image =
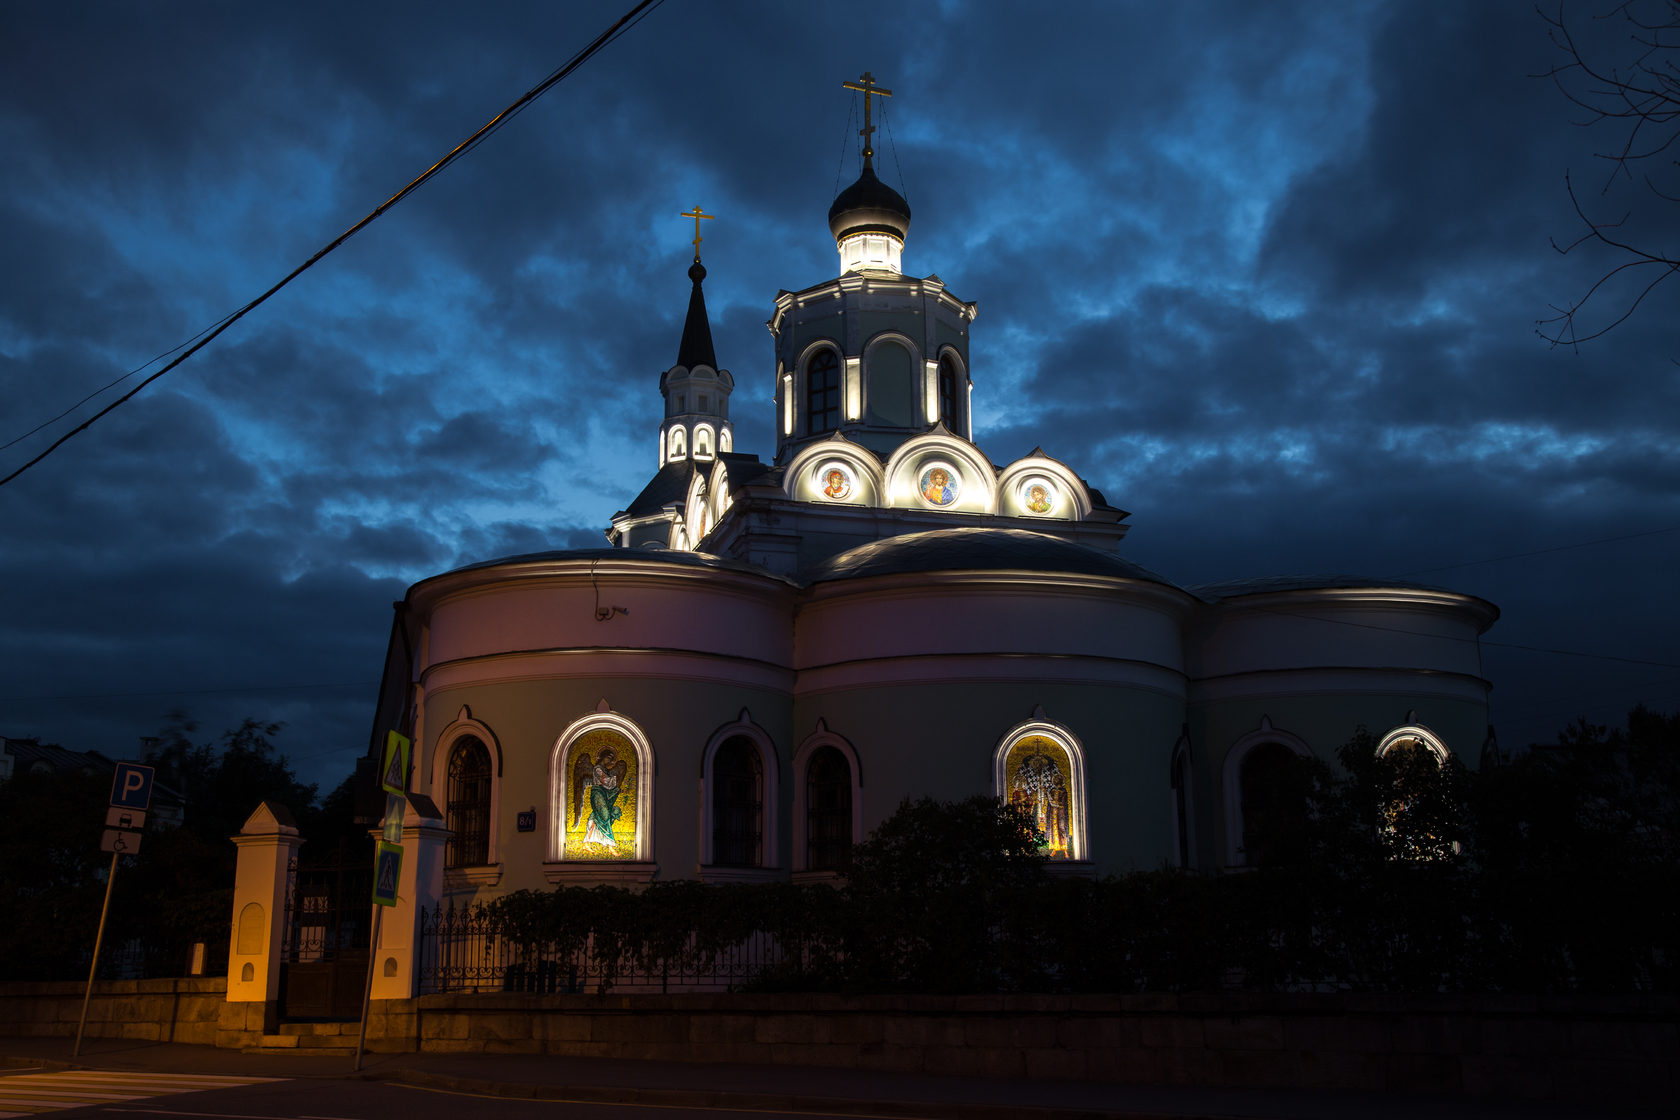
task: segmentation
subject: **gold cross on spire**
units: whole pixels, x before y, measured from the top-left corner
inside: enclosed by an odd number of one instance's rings
[[[715,220],[715,216],[704,214],[698,205],[690,212],[683,212],[679,216],[693,218],[695,222],[695,237],[693,243],[695,250],[694,260],[700,262],[700,246],[702,239],[700,232],[700,223],[701,219]]]
[[[872,135],[873,131],[870,94],[886,98],[892,96],[892,91],[876,85],[871,72],[865,71],[858,82],[843,82],[843,88],[864,93],[864,126],[859,133],[864,139],[863,159],[866,168],[872,167],[872,158],[874,153],[872,145]]]

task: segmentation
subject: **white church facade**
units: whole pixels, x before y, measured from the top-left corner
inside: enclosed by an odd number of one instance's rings
[[[1396,581],[1287,577],[1183,588],[1121,556],[1128,518],[1069,465],[1040,450],[1000,466],[973,439],[971,333],[978,312],[936,277],[902,273],[910,207],[874,173],[866,113],[863,172],[829,210],[841,274],[774,300],[773,366],[752,380],[772,395],[777,443],[770,461],[736,451],[730,413],[734,379],[714,355],[697,236],[690,303],[676,363],[658,377],[657,470],[643,491],[611,521],[607,546],[496,559],[420,580],[398,605],[376,723],[414,739],[411,791],[429,796],[449,832],[441,891],[457,903],[550,884],[644,883],[661,878],[743,881],[832,876],[849,848],[909,799],[989,795],[1021,804],[1038,824],[1051,866],[1077,874],[1169,866],[1242,866],[1244,789],[1279,751],[1328,758],[1359,728],[1476,764],[1491,732],[1478,641],[1499,613],[1481,598]]]

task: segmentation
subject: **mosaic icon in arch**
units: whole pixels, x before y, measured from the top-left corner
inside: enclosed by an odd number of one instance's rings
[[[1011,747],[1005,761],[1006,790],[1009,802],[1023,810],[1042,837],[1044,854],[1053,859],[1072,859],[1072,784],[1069,758],[1061,744],[1045,736],[1025,736]]]
[[[842,464],[831,462],[822,467],[818,473],[818,479],[823,497],[833,501],[842,502],[850,499],[855,490],[855,481],[850,470]]]
[[[636,826],[640,776],[635,746],[619,731],[600,727],[579,737],[569,748],[563,771],[567,785],[564,802],[565,822],[562,858],[570,860],[634,860],[637,856]]]
[[[1027,479],[1022,485],[1019,493],[1022,507],[1030,513],[1038,515],[1049,515],[1055,513],[1060,500],[1057,487],[1047,479],[1036,475]]]
[[[948,507],[956,503],[961,494],[962,482],[960,474],[948,464],[941,462],[928,464],[919,477],[919,488],[921,496],[926,502],[937,507]]]

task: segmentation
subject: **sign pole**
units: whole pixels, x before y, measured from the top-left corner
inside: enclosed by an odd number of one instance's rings
[[[113,851],[107,883],[107,889],[104,896],[89,975],[72,1055],[73,1059],[79,1056],[91,994],[91,989],[94,982],[102,943],[102,939],[118,862],[118,853]]]
[[[387,795],[381,838],[376,844],[368,970],[353,1071],[360,1073],[371,1004],[371,993],[379,952],[383,909],[397,904],[402,860],[402,825],[407,803],[405,794],[410,757],[411,740],[392,730],[388,735],[385,755],[381,767],[381,784]]]
[[[365,985],[361,1021],[355,1057],[354,1072],[361,1072],[364,1048],[371,1002],[371,992],[378,955],[378,947],[382,922],[383,906],[374,903],[370,939],[369,965]]]

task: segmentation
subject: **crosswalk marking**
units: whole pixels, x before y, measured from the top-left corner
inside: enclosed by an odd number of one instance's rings
[[[220,1088],[230,1088],[276,1080],[272,1078],[182,1074],[136,1073],[84,1070],[51,1073],[0,1075],[0,1120],[75,1108]]]

